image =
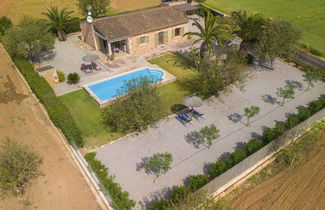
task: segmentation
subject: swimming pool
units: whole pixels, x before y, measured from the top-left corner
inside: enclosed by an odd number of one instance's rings
[[[114,98],[118,96],[117,90],[121,90],[121,89],[124,84],[124,81],[130,80],[131,79],[140,77],[145,76],[149,77],[152,82],[154,83],[159,82],[163,80],[164,73],[162,71],[155,69],[146,68],[142,68],[142,69],[137,70],[110,78],[85,86],[86,90],[93,96],[94,95],[96,96],[95,99],[97,98],[103,103]]]

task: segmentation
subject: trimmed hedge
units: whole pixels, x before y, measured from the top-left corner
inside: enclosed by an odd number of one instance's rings
[[[85,155],[85,158],[97,176],[101,183],[107,191],[108,191],[114,202],[114,208],[127,210],[132,209],[135,205],[135,201],[129,199],[128,196],[129,196],[128,192],[123,192],[121,186],[117,183],[114,182],[114,177],[108,174],[108,170],[100,161],[95,158],[96,156],[96,152],[92,152]]]
[[[192,193],[202,187],[210,181],[222,174],[243,160],[247,157],[254,153],[273,140],[282,135],[285,131],[290,129],[307,119],[325,107],[325,98],[320,98],[320,99],[313,101],[309,103],[308,107],[303,107],[298,110],[298,115],[294,116],[289,116],[285,122],[277,121],[274,128],[267,128],[263,133],[261,140],[253,138],[241,149],[237,150],[228,156],[223,160],[219,160],[212,164],[209,171],[209,176],[205,175],[198,175],[191,177],[191,178],[187,186],[178,186],[173,188],[170,193],[171,195],[170,199],[168,200],[161,199],[153,203],[150,209],[155,210],[161,210],[177,205],[190,193]]]
[[[82,138],[81,134],[74,121],[70,113],[67,108],[56,96],[52,88],[43,77],[39,76],[32,65],[27,59],[23,58],[16,58],[12,58],[17,67],[25,78],[33,92],[44,106],[46,108],[50,118],[55,125],[60,128],[63,133],[67,139],[69,143],[73,142],[79,147],[84,147],[84,142]]]

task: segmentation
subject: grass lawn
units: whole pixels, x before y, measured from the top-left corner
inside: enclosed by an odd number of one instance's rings
[[[125,134],[110,132],[105,126],[101,114],[102,109],[94,102],[85,90],[79,90],[59,97],[62,102],[66,105],[73,117],[77,125],[80,130],[85,141],[85,147],[89,149],[99,146],[121,137]],[[156,64],[177,77],[177,81],[158,87],[159,91],[161,95],[164,108],[167,114],[172,114],[172,106],[176,104],[181,104],[183,98],[192,92],[190,86],[186,86],[185,83],[190,83],[191,79],[195,78],[196,73],[190,70],[186,70],[181,67],[174,65],[174,62],[171,62],[170,55],[166,55],[152,60],[149,62]]]
[[[81,17],[77,4],[80,1],[76,0],[0,0],[0,16],[8,16],[16,23],[25,15],[36,17],[42,17],[41,13],[44,12],[46,7],[53,6],[57,6],[61,8],[65,7],[75,12],[75,15]],[[108,14],[112,14],[116,13],[120,11],[131,10],[150,7],[159,5],[161,1],[159,0],[110,0],[111,4],[111,8]]]
[[[284,19],[291,21],[304,31],[304,36],[302,42],[304,44],[309,43],[309,45],[317,49],[325,56],[325,0],[208,0],[204,3],[211,7],[224,12],[229,13],[233,11],[244,10],[251,12],[256,12],[261,13],[268,17]]]

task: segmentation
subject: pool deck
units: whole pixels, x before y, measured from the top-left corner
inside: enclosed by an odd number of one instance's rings
[[[146,69],[158,70],[162,72],[163,72],[163,80],[156,85],[160,85],[167,84],[176,80],[177,78],[173,75],[168,72],[157,65],[155,65],[149,64],[151,65],[144,66],[130,71],[128,70],[123,71],[105,78],[99,80],[93,81],[89,83],[82,85],[82,86],[94,100],[101,108],[111,104],[115,102],[114,101],[119,97],[116,97],[102,101],[89,87],[89,86],[108,80],[115,78],[134,72],[138,71],[142,69]]]

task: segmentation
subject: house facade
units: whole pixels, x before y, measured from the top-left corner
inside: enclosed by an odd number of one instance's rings
[[[153,49],[157,48],[162,45],[166,45],[182,41],[187,38],[182,36],[188,31],[188,24],[189,20],[184,13],[172,7],[166,6],[162,7],[144,10],[95,19],[90,23],[83,21],[81,22],[82,40],[95,49],[109,56],[113,54],[125,53],[132,54],[140,54]]]

